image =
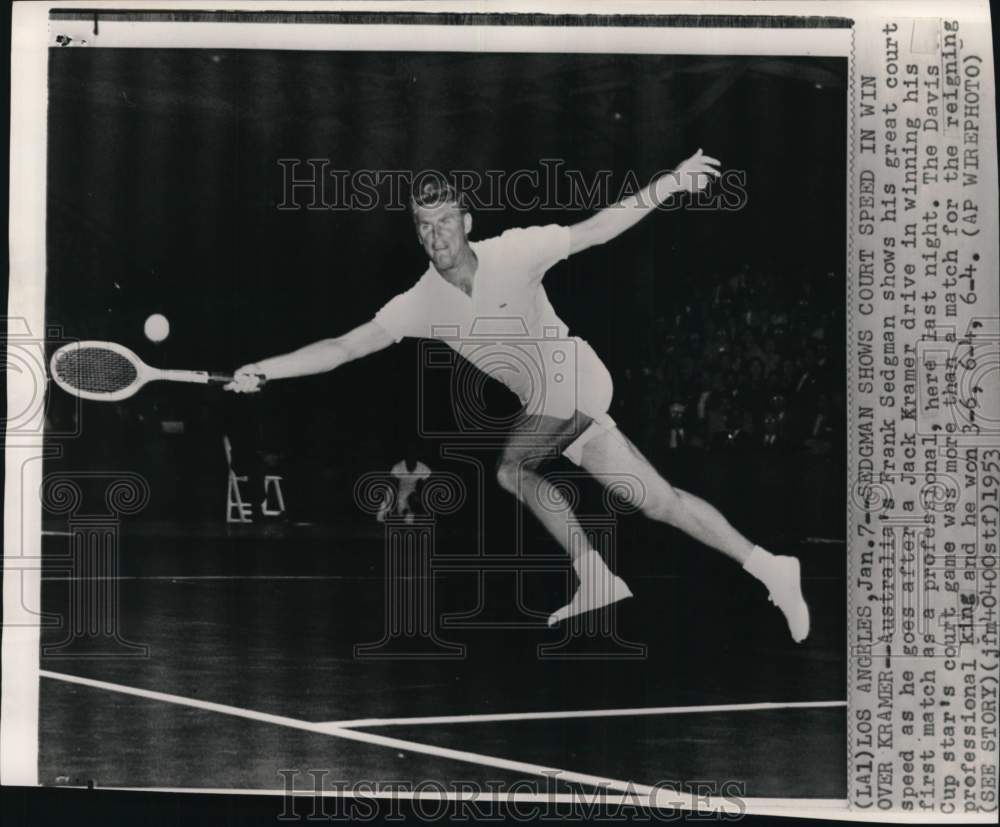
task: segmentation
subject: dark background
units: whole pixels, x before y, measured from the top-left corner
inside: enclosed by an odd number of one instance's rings
[[[406,211],[281,211],[281,158],[322,158],[342,169],[536,169],[541,158],[557,158],[586,177],[607,169],[616,185],[675,165],[700,147],[746,175],[748,199],[741,211],[658,212],[617,240],[554,267],[545,284],[561,316],[603,356],[616,379],[613,416],[672,481],[710,500],[754,541],[800,559],[814,627],[806,645],[792,644],[783,618],[739,567],[676,531],[631,515],[616,521],[612,566],[636,592],[614,612],[622,638],[649,646],[642,659],[544,658],[537,646],[556,643],[565,629],[543,627],[543,616],[567,599],[565,555],[533,520],[519,528],[516,501],[485,478],[485,520],[471,507],[436,522],[433,563],[438,568],[486,547],[474,570],[434,573],[435,613],[462,612],[484,622],[442,630],[468,646],[467,656],[450,662],[359,658],[354,645],[380,640],[393,579],[383,528],[353,502],[353,485],[363,473],[390,468],[416,434],[420,381],[436,423],[450,416],[449,377],[420,367],[421,344],[409,341],[331,375],[274,384],[246,398],[205,387],[155,383],[121,404],[84,402],[51,388],[47,471],[102,471],[74,516],[46,514],[45,558],[55,568],[84,554],[82,514],[102,512],[107,481],[119,470],[145,474],[153,495],[146,508],[120,523],[115,583],[121,634],[149,646],[150,657],[73,658],[73,651],[44,656],[55,671],[315,720],[480,709],[632,708],[640,705],[839,699],[844,685],[844,414],[845,61],[796,59],[97,50],[66,48],[50,53],[47,311],[63,337],[118,340],[158,367],[225,369],[343,331],[366,320],[426,267]],[[372,778],[455,777],[456,768],[392,750],[347,747],[285,730],[45,680],[38,770],[43,783],[258,787],[274,785],[276,767],[323,767]],[[420,734],[421,739],[626,777],[746,778],[751,796],[841,796],[846,786],[841,709],[745,715],[671,716],[624,725],[563,724]],[[222,434],[232,437],[241,474],[281,473],[290,511],[287,521],[234,527],[224,523],[226,480]],[[474,238],[519,225],[582,220],[590,210],[507,211],[478,214]],[[43,590],[44,611],[65,619],[92,580],[50,576]],[[489,567],[486,556],[524,550],[559,562],[510,577]],[[439,456],[445,440],[427,439],[420,445],[430,466],[474,479],[471,468]],[[153,311],[170,317],[172,336],[159,346],[143,339],[142,322]],[[42,640],[58,649],[65,629],[51,627]],[[597,500],[594,486],[585,490],[581,513]]]
[[[586,177],[610,169],[613,193],[632,175],[642,183],[701,147],[731,170],[745,170],[748,198],[740,211],[673,211],[655,214],[620,238],[552,268],[545,285],[558,312],[606,361],[616,380],[615,418],[668,475],[752,522],[761,490],[795,502],[796,533],[843,537],[842,466],[846,100],[843,59],[521,54],[335,53],[67,48],[50,52],[47,313],[65,337],[107,339],[127,345],[154,366],[223,370],[341,332],[370,319],[379,306],[416,279],[426,266],[406,211],[277,210],[283,195],[279,158],[322,158],[338,169],[539,169],[539,158],[557,158]],[[154,498],[143,517],[221,519],[227,477],[220,435],[231,434],[245,468],[265,466],[283,474],[292,517],[309,521],[359,515],[349,492],[360,473],[388,468],[416,435],[418,381],[447,416],[447,386],[420,369],[420,345],[409,340],[335,374],[274,384],[252,399],[195,386],[153,384],[120,405],[80,402],[54,389],[48,410],[53,433],[83,431],[50,466],[138,470],[150,477]],[[734,396],[753,356],[743,334],[751,327],[759,349],[775,335],[790,376],[735,406],[726,401],[715,423],[693,420],[698,398],[722,378],[726,395]],[[810,359],[820,358],[824,376],[807,398],[787,400],[799,424],[780,460],[755,449],[776,392],[792,398]],[[488,237],[510,226],[583,220],[589,210],[479,213],[472,237]],[[682,403],[698,444],[671,456],[663,439],[671,403]],[[154,311],[169,317],[172,335],[158,346],[143,338],[142,321]],[[825,446],[807,446],[817,404],[835,409]],[[440,468],[435,442],[420,445],[430,466]],[[746,426],[740,440],[726,440],[734,417]],[[788,483],[804,473],[816,480],[810,488]],[[183,434],[165,432],[164,422],[183,422]]]

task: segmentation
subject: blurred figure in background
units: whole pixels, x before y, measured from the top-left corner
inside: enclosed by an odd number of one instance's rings
[[[430,468],[419,459],[419,452],[416,445],[412,444],[407,447],[406,456],[392,467],[390,473],[394,479],[396,489],[395,496],[387,495],[377,515],[377,520],[383,523],[387,516],[402,517],[408,525],[413,523],[415,516],[423,513],[421,498],[423,486],[432,473]]]
[[[669,426],[667,436],[667,447],[671,452],[682,451],[689,446],[690,436],[685,424],[685,418],[686,406],[680,402],[672,402],[669,407]]]

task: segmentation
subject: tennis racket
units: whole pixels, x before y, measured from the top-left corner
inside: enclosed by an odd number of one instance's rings
[[[85,399],[100,401],[118,401],[131,397],[150,381],[166,381],[220,385],[232,381],[232,375],[186,370],[166,370],[154,368],[144,363],[131,349],[115,343],[102,341],[83,341],[63,345],[53,355],[50,362],[50,371],[53,381],[66,392]]]

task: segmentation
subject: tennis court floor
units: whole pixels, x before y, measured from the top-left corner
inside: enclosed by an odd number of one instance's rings
[[[63,642],[66,627],[44,630],[39,741],[41,783],[96,786],[282,790],[289,778],[308,791],[319,772],[324,786],[439,783],[453,790],[456,781],[507,789],[520,782],[540,790],[640,790],[659,784],[731,783],[746,798],[844,799],[846,790],[843,545],[810,543],[788,551],[799,554],[814,624],[809,641],[797,647],[762,589],[734,564],[671,533],[668,548],[624,554],[618,568],[636,595],[587,627],[553,629],[515,609],[518,582],[523,604],[542,617],[565,598],[566,575],[527,568],[522,574],[449,571],[435,575],[435,634],[445,658],[403,658],[384,645],[387,620],[383,546],[377,533],[340,539],[281,529],[271,534],[201,536],[148,532],[122,535],[116,580],[120,636],[148,651],[87,658],[87,644]],[[52,566],[43,583],[44,609],[65,616],[79,582]],[[69,538],[56,532],[44,538],[48,561],[64,556]]]

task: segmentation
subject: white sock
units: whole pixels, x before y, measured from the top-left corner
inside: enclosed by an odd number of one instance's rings
[[[592,549],[581,554],[574,560],[572,564],[580,580],[584,581],[596,575],[608,574],[610,573],[601,556],[596,550]]]
[[[773,564],[776,559],[774,555],[759,546],[755,545],[743,565],[744,569],[760,581],[767,584],[769,574],[774,573]]]

